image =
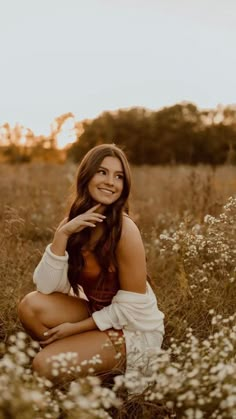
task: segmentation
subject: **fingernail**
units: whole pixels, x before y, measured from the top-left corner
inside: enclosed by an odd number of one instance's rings
[[[48,332],[47,331],[43,333],[44,336],[48,336]]]

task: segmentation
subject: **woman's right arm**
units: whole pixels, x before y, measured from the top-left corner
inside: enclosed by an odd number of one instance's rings
[[[69,221],[67,217],[60,223],[55,233],[52,244],[48,245],[41,260],[35,270],[33,276],[33,282],[37,285],[37,290],[45,294],[56,292],[68,293],[70,289],[70,285],[67,274],[68,268],[68,262],[69,256],[66,250],[68,238],[72,234],[76,232],[78,233],[87,227],[95,227],[97,222],[101,222],[104,220],[105,216],[96,212],[100,205],[98,204],[82,214]]]
[[[70,286],[67,275],[68,267],[68,254],[65,250],[63,255],[59,255],[54,253],[51,248],[53,244],[49,244],[46,248],[42,258],[36,268],[33,275],[33,282],[37,285],[37,290],[45,294],[49,294],[53,292],[57,292],[68,293],[70,289]]]
[[[67,275],[68,267],[68,254],[66,250],[68,239],[69,236],[62,232],[61,229],[68,221],[66,217],[59,225],[54,235],[53,242],[47,246],[42,258],[35,270],[33,276],[33,282],[37,285],[37,290],[45,294],[49,294],[53,292],[57,292],[68,293],[70,289],[70,286]]]

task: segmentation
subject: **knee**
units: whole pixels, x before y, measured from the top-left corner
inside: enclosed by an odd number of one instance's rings
[[[25,318],[29,316],[30,315],[38,314],[39,310],[40,310],[39,293],[38,294],[37,290],[26,295],[20,302],[18,306],[18,313],[20,320],[24,322]]]
[[[42,352],[39,352],[35,357],[32,363],[32,367],[33,369],[37,374],[50,380],[52,380],[52,374],[50,366],[50,362],[48,362],[48,359],[44,356]]]

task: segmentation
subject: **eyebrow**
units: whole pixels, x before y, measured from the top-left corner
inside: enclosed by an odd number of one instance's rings
[[[103,169],[109,171],[109,169],[103,166],[99,166],[99,169]],[[125,173],[121,170],[122,171],[119,170],[117,171],[115,171],[115,173],[119,173],[123,174]]]

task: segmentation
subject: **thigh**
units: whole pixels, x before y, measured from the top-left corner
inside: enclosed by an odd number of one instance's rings
[[[89,317],[88,304],[86,300],[73,296],[65,294],[59,293],[53,293],[49,295],[45,295],[41,293],[38,293],[39,304],[43,307],[41,314],[42,323],[46,323],[47,327],[50,328],[62,323],[67,322],[77,322],[85,319]]]
[[[38,353],[34,360],[33,365],[34,369],[40,374],[54,381],[61,382],[70,377],[65,372],[58,370],[59,374],[55,376],[55,365],[58,365],[57,361],[50,360],[50,358],[63,353],[74,353],[73,359],[67,361],[67,371],[69,367],[74,367],[75,372],[77,367],[79,367],[75,375],[80,376],[86,375],[92,367],[94,373],[99,375],[112,372],[121,373],[124,371],[125,365],[125,340],[120,346],[120,355],[106,333],[98,330],[94,330],[80,334],[71,336],[54,342],[47,346]],[[97,355],[101,362],[88,362],[96,357]]]
[[[33,313],[37,320],[47,328],[51,328],[65,322],[77,322],[83,320],[89,316],[88,304],[86,300],[81,298],[57,292],[50,294],[43,294],[35,290],[24,297],[19,306],[20,317],[25,318],[22,320],[27,320],[27,316]]]

